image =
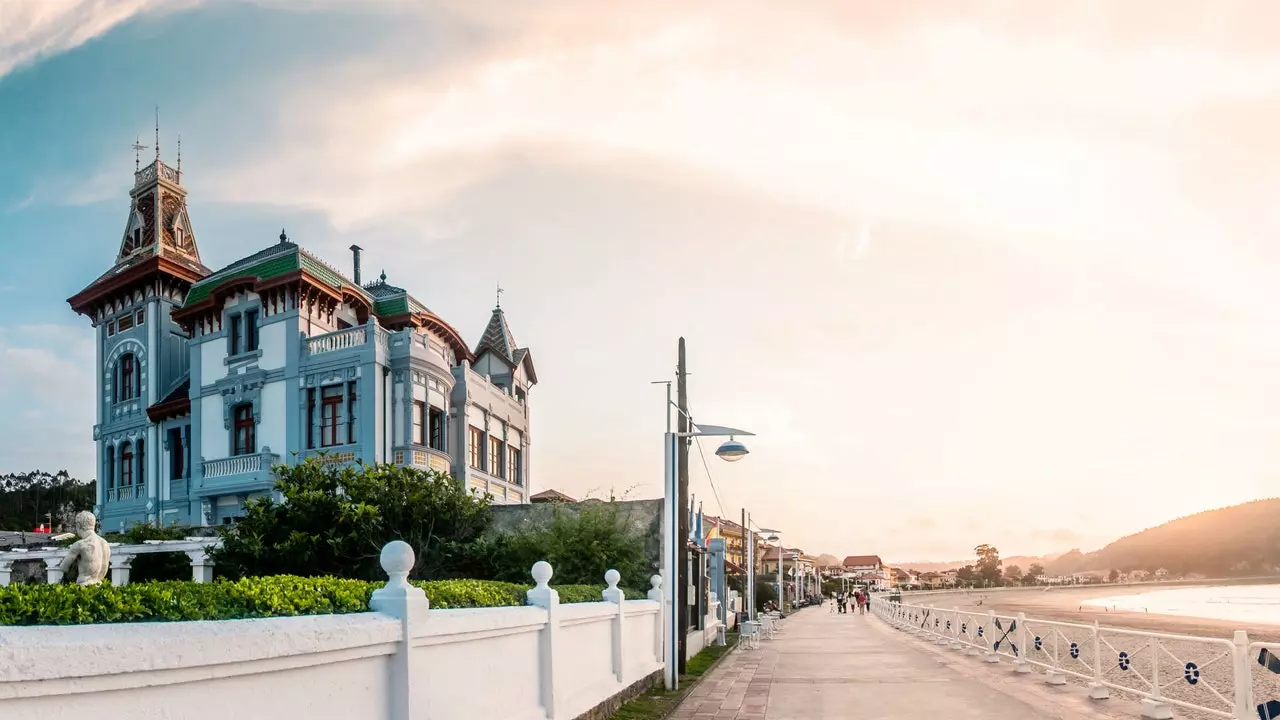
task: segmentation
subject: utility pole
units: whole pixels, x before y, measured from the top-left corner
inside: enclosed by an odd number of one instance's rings
[[[680,337],[678,343],[677,388],[677,434],[678,530],[676,536],[678,561],[675,576],[679,579],[676,590],[678,622],[677,668],[680,675],[686,671],[686,645],[689,628],[688,597],[690,576],[689,569],[688,529],[689,513],[688,490],[689,469],[688,440],[686,433],[690,432],[688,412],[685,339]]]

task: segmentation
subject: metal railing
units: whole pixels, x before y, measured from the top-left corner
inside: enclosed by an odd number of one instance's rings
[[[1141,698],[1145,718],[1172,718],[1172,705],[1208,715],[1239,720],[1280,720],[1280,643],[1249,643],[1246,631],[1236,631],[1232,640],[1134,630],[1031,618],[1020,612],[1014,616],[900,603],[878,598],[873,600],[873,612],[891,626],[991,663],[1010,661],[1019,673],[1043,669],[1045,683],[1064,686],[1071,676],[1087,683],[1090,698],[1105,700],[1113,689]]]
[[[213,460],[206,460],[203,464],[204,479],[209,479],[256,472],[271,467],[279,462],[280,456],[274,453],[259,453],[255,454],[235,456]]]

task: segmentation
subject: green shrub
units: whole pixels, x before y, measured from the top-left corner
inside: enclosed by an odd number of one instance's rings
[[[521,581],[528,577],[529,570],[536,561],[545,560],[553,566],[555,579],[566,584],[593,584],[602,582],[605,572],[610,569],[619,570],[624,584],[647,586],[649,577],[656,571],[646,555],[643,538],[628,529],[617,505],[608,503],[581,505],[576,512],[556,507],[552,521],[548,524],[501,535],[493,541],[493,576],[498,579]]]
[[[13,585],[0,588],[0,625],[59,625],[159,621],[212,620],[365,612],[369,610],[370,595],[384,583],[328,577],[310,578],[284,575],[200,584],[192,582],[151,582],[118,587],[104,583],[86,587],[71,584],[51,585]],[[432,608],[442,609],[525,605],[528,586],[494,581],[467,580],[413,581],[425,592]],[[562,602],[600,602],[602,587],[584,586],[558,586]]]
[[[414,549],[417,559],[409,577],[422,580],[491,575],[473,566],[473,545],[490,525],[492,514],[487,498],[472,495],[447,474],[391,465],[333,465],[311,458],[294,466],[277,465],[273,470],[283,503],[266,496],[251,500],[237,523],[222,530],[223,547],[211,553],[217,566],[231,578],[287,574],[311,576],[328,575],[376,581],[386,579],[378,560],[381,549],[391,540],[402,539]]]

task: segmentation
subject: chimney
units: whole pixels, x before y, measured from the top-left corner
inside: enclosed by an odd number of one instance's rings
[[[354,244],[349,248],[353,256],[353,280],[357,286],[362,286],[361,271],[361,256],[362,248]]]

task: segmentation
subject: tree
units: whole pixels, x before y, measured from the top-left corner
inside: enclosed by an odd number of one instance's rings
[[[1006,566],[1004,570],[1004,574],[1006,579],[1011,582],[1020,582],[1022,579],[1022,572],[1020,567],[1016,565]]]
[[[1039,578],[1044,575],[1044,567],[1038,563],[1033,563],[1023,581],[1031,585],[1039,582]]]
[[[313,458],[294,466],[275,466],[276,488],[284,497],[284,503],[265,496],[250,501],[239,523],[222,530],[223,546],[212,553],[221,573],[233,578],[249,575],[292,574],[306,576],[330,575],[370,580],[386,579],[378,560],[385,543],[400,538],[415,550],[416,561],[409,577],[416,579],[434,579],[463,576],[488,577],[490,557],[484,555],[489,546],[479,541],[493,518],[487,498],[468,493],[448,474],[391,465],[357,465],[341,467]]]
[[[994,586],[999,585],[1001,578],[1000,567],[1002,563],[998,551],[993,545],[982,544],[974,548],[977,559],[975,569],[986,585]]]
[[[55,473],[40,471],[7,474],[0,477],[0,529],[29,531],[43,523],[53,522],[56,526],[68,509],[72,513],[84,510],[91,510],[95,502],[95,482],[73,479],[65,469]]]
[[[974,566],[972,565],[967,565],[957,570],[957,584],[963,587],[973,586],[977,577]]]
[[[1120,573],[1118,569],[1112,568],[1110,571],[1108,578],[1110,583],[1116,583],[1119,577]]]
[[[551,524],[500,536],[493,541],[477,543],[486,557],[492,558],[493,572],[483,577],[525,584],[530,582],[530,569],[537,561],[544,560],[552,565],[556,584],[581,584],[600,585],[608,569],[618,569],[625,587],[648,591],[650,584],[649,579],[656,570],[647,557],[643,538],[629,531],[617,505],[610,503],[593,503],[579,506],[576,512],[556,506]]]

